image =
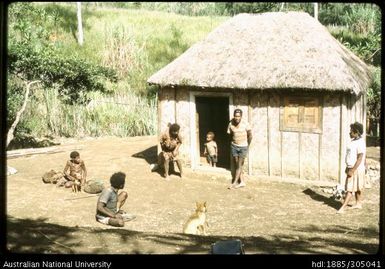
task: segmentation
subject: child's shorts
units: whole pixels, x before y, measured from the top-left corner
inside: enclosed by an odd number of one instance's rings
[[[208,155],[206,157],[208,162],[211,163],[212,162],[213,163],[217,163],[218,162],[217,155],[210,155],[212,156]]]

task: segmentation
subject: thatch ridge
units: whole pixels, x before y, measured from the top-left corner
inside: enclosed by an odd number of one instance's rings
[[[184,53],[149,78],[148,83],[164,86],[171,85],[187,85],[210,88],[268,89],[283,89],[287,88],[318,89],[334,91],[345,91],[358,95],[366,90],[370,81],[370,72],[366,64],[336,40],[323,25],[306,13],[302,12],[270,12],[261,14],[239,14],[225,22],[215,29],[203,40],[193,45]]]

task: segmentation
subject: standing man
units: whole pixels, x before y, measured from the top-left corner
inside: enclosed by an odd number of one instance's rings
[[[238,188],[243,187],[246,185],[243,179],[243,169],[244,161],[247,155],[249,146],[252,140],[252,135],[251,128],[248,122],[242,120],[242,109],[235,109],[234,111],[233,118],[230,122],[228,128],[227,133],[230,134],[231,140],[231,153],[233,162],[235,165],[235,174],[232,180],[232,184],[228,189]]]

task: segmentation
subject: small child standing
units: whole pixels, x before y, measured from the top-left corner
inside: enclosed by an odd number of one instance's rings
[[[206,137],[206,141],[208,141],[204,144],[205,146],[204,154],[206,157],[208,162],[211,166],[216,167],[216,162],[217,164],[218,158],[217,143],[214,141],[215,135],[213,132],[208,132]]]

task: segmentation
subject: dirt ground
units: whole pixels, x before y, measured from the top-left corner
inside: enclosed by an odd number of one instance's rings
[[[23,253],[128,254],[208,254],[212,243],[220,240],[241,239],[246,254],[376,254],[379,242],[379,185],[375,184],[364,192],[365,203],[362,210],[350,209],[344,215],[335,214],[341,203],[334,200],[319,185],[308,182],[295,183],[283,180],[270,180],[266,178],[249,177],[245,189],[227,190],[230,180],[230,173],[222,174],[195,172],[188,168],[183,179],[173,174],[170,181],[166,181],[156,172],[150,172],[149,164],[155,160],[157,140],[155,136],[123,138],[112,137],[75,140],[67,140],[57,147],[59,152],[47,154],[38,154],[8,159],[6,164],[17,169],[17,173],[7,177],[6,185],[7,205],[7,248],[12,252]],[[75,194],[70,190],[43,183],[41,179],[42,174],[51,169],[62,171],[71,150],[78,150],[87,167],[89,179],[102,179],[109,186],[109,178],[114,172],[121,171],[127,174],[125,189],[129,197],[123,208],[138,217],[121,228],[116,228],[97,223],[94,218],[97,196],[85,193]],[[207,236],[185,235],[181,233],[183,224],[195,208],[195,201],[207,201],[209,227]]]

